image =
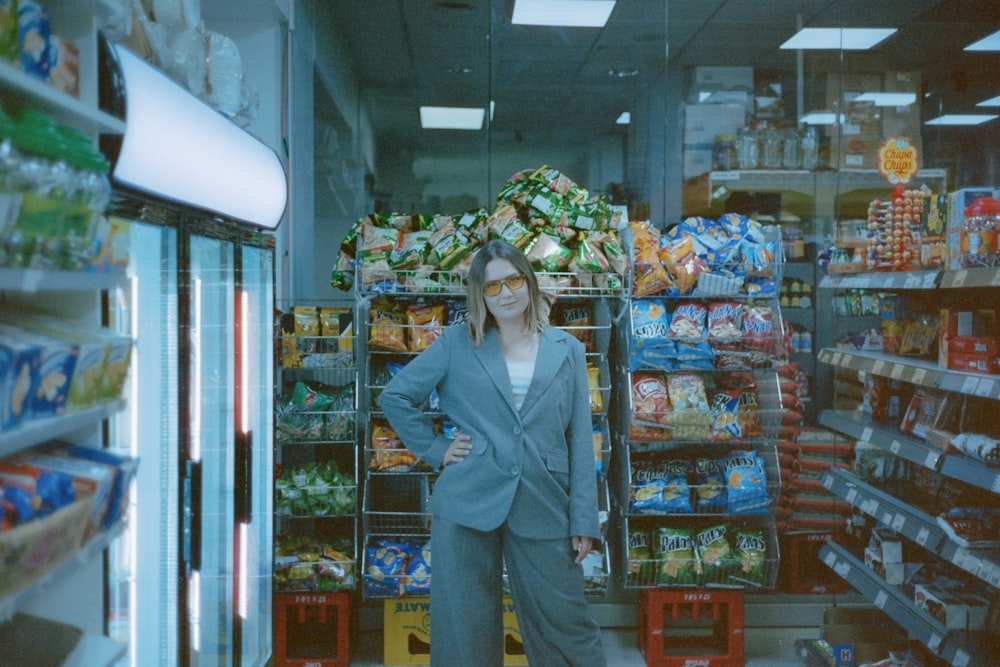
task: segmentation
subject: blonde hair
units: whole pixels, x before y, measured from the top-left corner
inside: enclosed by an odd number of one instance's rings
[[[525,277],[526,286],[529,292],[529,303],[525,315],[525,325],[529,331],[539,332],[547,326],[549,320],[550,302],[540,290],[537,278],[531,265],[523,251],[506,241],[497,239],[490,241],[477,251],[471,263],[467,280],[468,329],[477,347],[483,342],[485,332],[497,327],[496,321],[486,305],[483,293],[484,277],[487,264],[494,259],[506,259]]]

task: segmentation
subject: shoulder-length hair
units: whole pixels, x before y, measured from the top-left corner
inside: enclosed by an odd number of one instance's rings
[[[494,259],[506,259],[525,277],[526,286],[529,292],[529,303],[525,315],[525,325],[529,331],[540,332],[548,323],[550,302],[540,290],[537,278],[524,252],[505,240],[496,239],[490,241],[477,251],[471,263],[467,279],[468,327],[477,347],[483,342],[485,332],[497,327],[496,321],[486,305],[483,293],[485,270],[488,263]]]

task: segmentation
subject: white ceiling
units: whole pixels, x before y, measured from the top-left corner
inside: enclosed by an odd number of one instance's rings
[[[317,9],[355,56],[356,73],[377,136],[382,143],[417,146],[424,141],[442,142],[417,126],[420,104],[482,106],[495,100],[494,136],[538,137],[568,141],[615,131],[614,119],[633,106],[643,89],[659,79],[667,67],[748,65],[794,79],[796,53],[778,49],[794,33],[800,20],[803,26],[897,27],[900,31],[873,51],[840,59],[840,54],[804,52],[806,82],[821,82],[828,72],[839,70],[921,70],[925,89],[947,95],[955,110],[1000,93],[1000,56],[962,52],[963,46],[1000,28],[1000,3],[995,0],[619,0],[606,27],[600,29],[511,26],[512,0],[317,0]],[[451,133],[448,142],[482,142],[484,133]]]

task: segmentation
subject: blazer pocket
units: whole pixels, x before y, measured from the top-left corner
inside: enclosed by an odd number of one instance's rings
[[[548,453],[545,457],[546,467],[549,471],[557,473],[569,474],[570,470],[569,459],[567,455]]]

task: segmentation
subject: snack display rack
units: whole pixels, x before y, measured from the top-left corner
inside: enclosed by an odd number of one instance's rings
[[[916,503],[930,503],[936,492],[924,483],[920,496],[901,498],[905,488],[879,488],[847,470],[831,470],[822,477],[823,487],[852,506],[857,514],[902,538],[905,561],[921,564],[917,579],[905,578],[902,584],[891,584],[847,545],[826,544],[818,554],[823,563],[948,664],[964,666],[991,662],[990,622],[971,624],[971,608],[962,608],[970,614],[969,621],[959,628],[917,601],[915,593],[921,571],[933,586],[941,573],[982,597],[995,600],[1000,584],[1000,552],[997,547],[956,540],[935,515],[936,510],[919,508]],[[949,447],[951,433],[931,428],[919,435],[902,429],[899,421],[880,420],[861,410],[831,409],[820,412],[820,424],[853,438],[879,456],[909,465],[917,476],[930,475],[944,480],[956,495],[949,507],[970,499],[987,506],[996,506],[1000,487],[1000,473],[997,468]],[[953,370],[926,359],[896,355],[887,352],[828,347],[819,351],[818,362],[839,372],[859,372],[883,381],[942,392],[962,401],[969,399],[991,405],[1000,399],[1000,384],[994,375]],[[972,297],[961,289],[975,288],[973,300],[981,304],[996,302],[1000,271],[994,268],[963,270],[860,274],[851,277],[826,276],[820,286],[831,290],[864,289],[895,293],[916,294],[943,309]]]
[[[380,546],[405,544],[418,551],[429,541],[431,518],[428,507],[437,473],[410,455],[392,433],[378,405],[378,398],[394,368],[404,365],[436,338],[436,332],[447,323],[440,320],[417,323],[399,317],[395,321],[376,315],[381,303],[392,303],[403,306],[443,305],[457,311],[464,311],[465,275],[458,271],[436,271],[424,274],[402,271],[369,273],[363,269],[358,272],[354,287],[357,298],[357,350],[364,363],[360,365],[363,378],[359,414],[363,475],[362,529],[363,593],[367,599],[386,599],[407,595],[426,595],[430,578],[425,571],[415,575],[401,570],[388,572],[374,562]],[[613,558],[607,536],[607,521],[611,505],[607,472],[612,453],[608,406],[612,399],[608,352],[612,336],[612,322],[618,315],[626,288],[618,275],[559,273],[538,273],[541,287],[555,298],[554,317],[562,308],[582,307],[591,315],[589,323],[558,325],[587,343],[586,361],[593,370],[591,379],[592,419],[595,431],[595,463],[603,538],[592,560],[584,564],[589,597],[599,598],[607,594]],[[437,421],[448,417],[431,404],[426,411]]]
[[[633,277],[629,314],[617,329],[615,374],[620,393],[616,415],[615,505],[621,526],[622,584],[625,589],[694,588],[772,589],[776,584],[780,557],[775,514],[780,493],[780,474],[776,444],[782,412],[777,369],[786,352],[779,299],[783,265],[779,228],[763,228],[764,239],[776,249],[773,259],[742,275],[722,266],[706,265],[693,286],[686,290],[637,291],[638,277]],[[705,314],[714,304],[726,303],[728,311],[744,313],[754,308],[768,315],[766,326],[706,328]],[[753,500],[741,507],[738,495],[747,490],[733,483],[752,468]],[[699,535],[714,536],[702,551],[721,556],[708,562],[698,557],[695,542]],[[692,311],[702,317],[698,334],[687,333],[690,324]],[[635,276],[641,276],[656,268],[638,263]],[[664,265],[673,275],[689,270],[685,267]],[[651,376],[655,383],[651,394],[642,386]],[[740,454],[748,454],[745,467],[735,464]],[[683,395],[683,408],[669,397]],[[725,461],[735,461],[725,472]]]
[[[287,321],[279,323],[277,340],[279,344],[275,428],[275,532],[274,593],[328,593],[355,590],[357,581],[358,553],[358,458],[357,423],[358,377],[349,308],[334,308],[312,303],[279,308]],[[314,328],[321,309],[329,310],[337,320],[335,332]],[[302,318],[306,323],[296,327],[294,319]]]

